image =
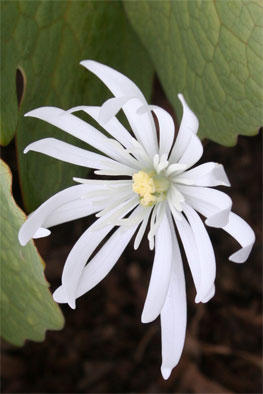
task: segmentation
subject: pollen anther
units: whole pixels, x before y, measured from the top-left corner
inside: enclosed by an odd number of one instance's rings
[[[132,186],[134,192],[140,195],[140,201],[141,205],[146,206],[151,206],[157,202],[163,201],[166,197],[166,192],[169,187],[169,181],[166,179],[155,174],[155,172],[153,171],[149,173],[141,170],[133,175],[133,180],[134,182]]]

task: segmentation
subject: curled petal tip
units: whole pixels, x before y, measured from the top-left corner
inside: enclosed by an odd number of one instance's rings
[[[144,312],[141,317],[141,322],[144,324],[150,323],[150,320],[146,318]]]
[[[229,259],[231,262],[240,263],[240,264],[245,262],[248,258],[252,249],[253,243],[249,245],[243,248],[242,248],[236,252],[232,254],[229,258]]]
[[[223,186],[230,187],[231,187],[231,184],[228,178],[226,176],[225,183],[224,181]]]
[[[208,292],[206,291],[204,294],[204,290],[201,294],[199,293],[197,294],[195,298],[195,303],[201,303],[199,302],[205,303],[209,301],[215,294],[215,285],[213,284]]]
[[[141,322],[145,324],[150,323],[155,320],[158,316],[154,316],[151,312],[146,312],[144,309],[141,316]]]
[[[91,61],[89,60],[82,60],[82,62],[81,60],[79,64],[85,67],[85,65],[89,62]]]
[[[171,368],[163,367],[161,367],[161,372],[164,379],[166,380],[170,377],[172,370]]]
[[[75,300],[69,300],[68,302],[69,306],[73,309],[76,309],[76,305]]]
[[[24,114],[24,117],[29,117],[33,116],[34,118],[34,115],[33,115],[35,111],[39,110],[37,109],[39,108],[35,109],[34,109]]]
[[[50,230],[46,228],[40,227],[35,233],[32,238],[35,239],[46,237],[50,235],[51,233],[51,231]]]
[[[20,233],[19,231],[18,238],[19,242],[21,246],[25,246],[26,245],[28,241],[27,241],[24,239],[23,238]]]
[[[200,303],[201,299],[199,295],[197,294],[195,298],[195,303]]]
[[[57,288],[53,294],[53,298],[55,302],[60,303],[66,303],[67,301],[65,295],[64,290],[62,286],[61,286]]]
[[[27,239],[26,235],[25,237],[24,226],[23,224],[19,231],[18,236],[19,244],[20,242],[21,246],[24,246],[28,243],[29,239]]]

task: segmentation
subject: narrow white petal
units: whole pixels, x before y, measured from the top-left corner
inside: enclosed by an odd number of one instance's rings
[[[175,128],[173,119],[169,113],[162,108],[154,105],[143,106],[139,111],[140,112],[153,111],[155,114],[157,118],[159,126],[159,154],[160,156],[165,153],[169,155],[173,142],[175,134]]]
[[[127,149],[132,153],[135,158],[140,162],[140,167],[142,168],[147,167],[151,165],[151,161],[149,157],[145,151],[143,147],[127,130],[120,122],[116,117],[111,118],[107,123],[102,123],[99,118],[101,107],[94,107],[85,106],[81,107],[76,107],[76,109],[85,111],[89,115],[112,136],[118,141]],[[70,111],[75,110],[74,109],[68,110]]]
[[[133,176],[133,175],[137,170],[128,165],[125,165],[117,162],[117,161],[112,160],[110,161],[105,162],[105,169],[99,170],[94,171],[95,174],[100,175],[119,176]],[[106,167],[107,164],[107,169]]]
[[[128,96],[141,98],[141,100],[145,100],[145,99],[142,93],[135,83],[121,73],[108,66],[92,60],[85,60],[80,62],[80,64],[96,75],[112,92],[116,97]]]
[[[202,275],[200,263],[199,252],[197,247],[195,238],[192,230],[189,224],[186,219],[182,216],[181,220],[178,220],[177,217],[174,217],[175,222],[184,248],[187,259],[191,272],[195,286],[198,298],[202,297],[201,277]]]
[[[56,194],[50,198],[45,202],[35,211],[31,214],[23,225],[20,229],[18,237],[21,245],[26,245],[29,240],[36,234],[37,230],[42,226],[46,219],[50,214],[61,206],[71,201],[76,200],[86,193],[95,188],[90,185],[77,185],[64,190]]]
[[[66,295],[68,304],[75,310],[76,291],[81,275],[82,277],[83,270],[88,259],[93,252],[100,243],[111,230],[115,226],[111,225],[106,226],[96,231],[92,231],[94,224],[89,227],[79,239],[74,246],[69,254],[64,267],[62,277],[62,285]],[[99,219],[94,223],[96,224],[101,219]]]
[[[164,380],[168,379],[172,370],[178,363],[180,359],[184,345],[186,329],[187,315],[186,293],[185,288],[185,283],[183,267],[180,251],[171,219],[169,220],[172,234],[173,256],[171,275],[167,296],[161,312],[161,328],[162,350],[162,363],[161,370]]]
[[[151,112],[147,112],[141,113],[137,110],[146,104],[138,98],[133,98],[126,103],[123,108],[128,120],[132,130],[135,136],[139,143],[141,143],[143,147],[150,157],[151,157],[158,152],[157,135],[156,129]]]
[[[134,244],[134,248],[135,250],[138,249],[139,246],[145,233],[146,228],[148,223],[149,217],[152,210],[152,207],[150,207],[146,212],[145,216],[138,232],[135,239]]]
[[[90,116],[101,126],[112,136],[124,146],[125,148],[130,149],[134,148],[134,142],[138,143],[116,117],[114,117],[106,123],[102,123],[99,118],[101,107],[97,106],[81,106],[72,108],[67,112],[73,112],[81,110],[85,112]]]
[[[143,105],[147,105],[147,103],[144,96],[138,87],[128,78],[119,72],[107,66],[91,60],[86,60],[79,63],[99,77],[117,98],[128,97],[135,97],[123,106],[123,110],[137,139],[142,143],[145,149],[151,156],[157,152],[157,140],[153,117],[148,112],[143,114],[137,114],[137,110]]]
[[[124,185],[131,185],[133,182],[133,180],[129,180],[125,179],[121,180],[106,180],[100,179],[102,180],[94,179],[90,179],[73,177],[73,180],[76,182],[83,184],[84,184],[102,185],[108,188],[114,188],[116,184],[117,185],[119,184]]]
[[[72,308],[75,308],[75,300],[77,296],[77,290],[79,281],[83,273],[84,268],[88,259],[95,250],[100,243],[105,237],[114,227],[114,223],[109,225],[105,225],[99,229],[99,225],[106,219],[104,217],[99,219],[88,228],[78,240],[74,246],[69,254],[64,267],[62,275],[62,283],[65,293],[67,297],[67,301]],[[122,212],[122,216],[129,212],[130,208],[129,206],[125,211]],[[112,211],[108,214],[109,218],[112,214]]]
[[[99,115],[99,119],[102,124],[104,124],[110,121],[122,108],[132,97],[126,96],[122,97],[120,97],[116,98],[116,97],[108,99],[101,107]]]
[[[113,235],[109,239],[102,247],[93,258],[85,267],[80,278],[76,291],[76,298],[81,296],[90,290],[98,284],[110,271],[118,260],[121,255],[135,232],[138,226],[138,224],[124,231],[121,227],[115,231]],[[63,286],[61,286],[54,292],[53,296],[56,302],[63,303],[67,303],[67,297]],[[136,209],[132,215],[136,215]]]
[[[122,217],[129,212],[139,204],[138,197],[136,197],[138,196],[132,197],[125,202],[114,209],[108,214],[104,215],[94,228],[95,231],[109,224],[118,225],[119,222]]]
[[[198,166],[181,174],[176,177],[176,181],[183,184],[185,183],[190,185],[211,187],[223,185],[224,186],[230,186],[230,183],[226,174],[224,168],[222,164],[211,162],[209,162]]]
[[[116,225],[121,226],[122,226],[124,232],[126,229],[134,226],[141,223],[144,220],[148,213],[151,208],[152,207],[145,207],[139,204],[137,208],[136,209],[136,215],[131,215],[128,217],[116,221]]]
[[[207,218],[205,222],[208,226],[220,228],[224,227],[228,223],[229,217],[230,212],[232,207],[232,201],[230,197],[226,194],[220,191],[214,189],[203,187],[192,186],[176,185],[178,188],[184,195],[188,204]]]
[[[131,156],[128,150],[123,148],[123,146],[117,141],[112,139],[110,143],[111,143],[115,152],[119,154],[119,160],[126,165],[130,166],[133,168],[137,169],[141,169],[140,163],[135,158]]]
[[[38,152],[63,161],[77,165],[89,168],[100,169],[106,169],[108,168],[107,164],[117,163],[110,159],[102,155],[80,148],[54,138],[45,138],[32,143],[25,148],[24,153],[28,153],[29,151],[33,151]],[[119,163],[115,164],[119,166]]]
[[[55,126],[68,133],[85,142],[104,153],[115,160],[119,160],[119,156],[114,150],[110,144],[110,139],[106,137],[100,132],[95,128],[86,122],[68,112],[56,107],[42,107],[29,112],[24,116],[34,117],[45,121]]]
[[[169,207],[170,210],[173,215],[173,216],[179,220],[181,220],[182,216],[181,209],[182,211],[182,207],[180,207],[180,211],[179,209],[178,211],[174,205],[174,202],[171,196],[172,196],[172,193],[168,193],[167,196],[167,200]]]
[[[166,202],[155,205],[153,209],[152,208],[152,213],[150,223],[150,230],[147,236],[147,237],[149,241],[149,247],[151,251],[152,249],[153,251],[155,242],[154,241],[155,235],[159,227],[164,215],[166,208]]]
[[[168,195],[170,203],[174,206],[174,208],[180,212],[182,211],[182,204],[185,200],[185,198],[180,189],[175,186],[172,183],[168,192]]]
[[[197,133],[199,124],[198,120],[194,113],[191,110],[187,104],[182,94],[179,94],[178,97],[181,102],[183,106],[183,115],[180,126],[178,134],[173,148],[171,153],[170,158],[172,162],[177,162],[180,160],[188,146],[193,136]]]
[[[121,193],[118,191],[114,197],[111,201],[108,201],[108,203],[106,207],[95,215],[98,217],[102,217],[114,209],[118,207],[123,203],[128,200],[134,197],[134,192],[133,192],[128,188],[125,186],[125,192]]]
[[[242,248],[230,256],[228,260],[238,263],[242,263],[246,261],[250,253],[252,248],[255,241],[255,235],[252,229],[242,218],[235,214],[231,212],[229,217],[229,221],[227,225],[222,229],[224,230],[237,240],[237,241],[242,247]]]
[[[110,161],[106,161],[105,164],[105,168],[107,164],[107,170],[106,168],[105,171],[112,170],[116,171],[116,172],[125,174],[133,175],[135,171],[137,171],[136,169],[131,167],[132,166],[122,164],[116,161],[112,160]],[[95,170],[98,171],[93,173],[97,173],[99,171],[103,172],[104,170]]]
[[[156,235],[156,245],[155,254],[151,277],[147,295],[142,314],[141,321],[144,323],[148,323],[154,320],[159,316],[165,301],[168,289],[170,279],[172,263],[172,239],[171,232],[167,216],[167,214],[165,214]]]
[[[210,291],[213,284],[214,284],[216,273],[216,265],[214,251],[209,237],[205,227],[202,221],[197,213],[186,203],[184,203],[183,210],[190,224],[198,251],[201,271],[201,288],[199,294],[196,298],[196,302],[202,301],[207,295]]]
[[[54,226],[74,220],[88,216],[97,212],[105,207],[105,202],[102,203],[98,202],[94,205],[87,199],[78,199],[65,204],[60,207],[51,213],[44,221],[43,226],[48,228]],[[103,191],[100,192],[103,194]]]
[[[77,297],[79,297],[87,292],[97,285],[110,271],[118,260],[134,234],[139,224],[136,225],[124,231],[121,227],[115,231],[115,232],[105,244],[99,251],[93,259],[89,262],[85,268],[77,290]]]
[[[192,167],[195,163],[199,161],[199,160],[202,156],[203,152],[203,148],[202,144],[200,140],[196,135],[192,135],[186,148],[182,156],[178,162],[187,165],[187,169],[188,168]]]
[[[180,172],[184,171],[187,167],[188,166],[184,164],[174,163],[169,166],[166,171],[166,175],[168,176],[175,172],[178,174],[174,174],[173,177],[177,176],[176,177],[176,182],[179,177],[178,172]]]

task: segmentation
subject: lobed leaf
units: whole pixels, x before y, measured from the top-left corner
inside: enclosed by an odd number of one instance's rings
[[[190,106],[197,115],[200,121],[199,134],[201,138],[208,138],[223,145],[231,146],[236,143],[238,134],[247,135],[255,135],[262,124],[262,53],[262,35],[263,13],[262,2],[258,0],[199,1],[158,1],[124,2],[127,14],[132,24],[151,56],[162,84],[172,104],[180,117],[182,109],[177,97],[178,92],[182,92]]]
[[[11,173],[9,167],[0,159],[0,199],[1,203],[0,218],[0,238],[1,242],[0,255],[1,279],[1,335],[4,339],[17,346],[21,346],[27,338],[36,341],[41,341],[44,339],[46,330],[58,330],[62,329],[64,322],[63,316],[58,306],[54,301],[48,289],[49,286],[44,276],[43,269],[43,262],[32,241],[25,247],[20,246],[18,239],[18,231],[25,219],[25,215],[16,204],[12,196],[11,187]]]

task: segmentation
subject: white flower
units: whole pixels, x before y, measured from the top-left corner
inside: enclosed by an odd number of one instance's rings
[[[149,287],[142,314],[142,323],[151,322],[160,315],[162,334],[162,376],[167,379],[180,358],[184,344],[186,325],[186,305],[185,282],[181,256],[175,231],[176,226],[184,247],[196,289],[196,302],[206,302],[214,295],[216,270],[214,251],[204,225],[196,211],[205,217],[207,226],[222,228],[237,240],[242,248],[230,256],[231,261],[242,263],[247,259],[254,242],[254,233],[247,223],[231,211],[232,201],[226,194],[210,187],[230,185],[222,165],[211,162],[189,169],[201,158],[203,151],[202,145],[197,135],[198,121],[181,94],[178,96],[183,106],[183,116],[177,138],[174,144],[174,124],[170,115],[164,110],[156,106],[149,106],[139,88],[125,76],[111,68],[93,61],[83,61],[81,64],[100,78],[115,96],[107,101],[100,107],[80,106],[67,111],[53,107],[44,107],[31,111],[26,115],[44,120],[94,147],[100,154],[84,150],[53,138],[46,138],[29,145],[24,152],[36,151],[67,162],[94,169],[97,175],[113,176],[113,180],[102,180],[74,179],[80,184],[61,191],[42,204],[25,222],[19,231],[19,241],[23,246],[32,238],[49,235],[48,227],[96,213],[98,219],[84,232],[71,251],[65,264],[62,276],[62,285],[54,292],[54,299],[62,304],[66,302],[75,309],[75,300],[98,284],[110,271],[137,230],[133,247],[137,249],[150,221],[148,237],[151,250],[155,247],[155,255]],[[106,136],[90,125],[77,117],[72,112],[83,110],[110,134],[112,138]],[[135,137],[130,134],[115,116],[120,109],[124,111]],[[116,230],[90,261],[90,257],[99,244],[116,225]],[[152,113],[156,115],[159,125],[159,141]]]

